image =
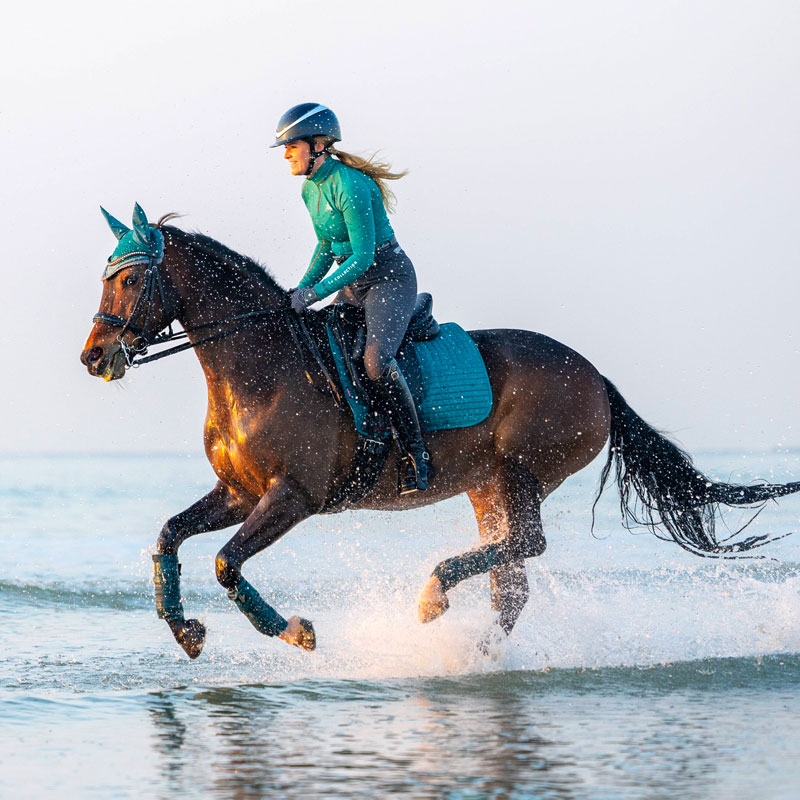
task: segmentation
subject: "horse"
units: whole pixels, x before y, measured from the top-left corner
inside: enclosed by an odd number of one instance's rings
[[[349,475],[357,440],[352,416],[308,377],[308,356],[296,334],[297,315],[288,307],[287,292],[262,265],[201,233],[185,231],[169,223],[178,216],[169,213],[151,225],[137,203],[130,229],[102,210],[119,243],[103,274],[101,302],[80,357],[89,374],[110,381],[123,379],[129,367],[184,349],[193,349],[206,378],[208,401],[204,430],[204,450],[217,478],[211,491],[162,525],[153,557],[156,610],[190,659],[199,657],[207,634],[200,620],[185,618],[180,588],[179,548],[189,537],[237,525],[237,530],[215,557],[215,577],[258,631],[309,651],[317,646],[313,623],[299,616],[283,618],[242,575],[243,565],[306,518],[329,510],[329,501]],[[492,390],[491,412],[484,421],[469,427],[429,432],[426,439],[435,469],[428,490],[399,495],[391,459],[364,497],[348,507],[367,510],[407,510],[467,493],[477,522],[479,546],[441,561],[432,572],[418,599],[418,617],[424,623],[440,617],[449,607],[448,591],[466,578],[489,573],[491,601],[500,635],[510,634],[529,597],[525,560],[544,554],[546,543],[540,512],[541,503],[569,477],[590,463],[608,446],[597,498],[611,479],[619,491],[622,520],[626,527],[645,525],[652,533],[702,557],[734,557],[768,543],[775,535],[716,537],[714,524],[723,505],[753,507],[769,499],[800,491],[800,483],[735,485],[710,480],[693,466],[691,456],[636,414],[613,384],[579,353],[543,334],[524,330],[496,329],[468,331],[484,360]],[[301,315],[311,330],[321,327],[324,310],[308,310]],[[163,347],[148,356],[149,347]]]

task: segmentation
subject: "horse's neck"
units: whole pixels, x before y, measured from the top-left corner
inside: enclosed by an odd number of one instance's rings
[[[205,339],[217,322],[229,327],[253,313],[279,309],[285,302],[284,291],[270,279],[259,280],[256,276],[242,269],[237,272],[220,265],[209,267],[201,261],[184,256],[173,273],[173,281],[179,300],[178,320],[189,333],[190,340]]]
[[[219,330],[235,328],[255,318],[273,316],[280,316],[280,299],[265,293],[254,293],[230,298],[200,294],[181,298],[181,307],[177,319],[192,341],[203,339]]]
[[[244,267],[212,261],[207,254],[199,253],[190,247],[181,247],[172,262],[172,276],[180,307],[177,319],[186,331],[205,374],[210,398],[216,404],[235,403],[256,391],[262,399],[277,389],[279,381],[284,384],[292,381],[295,374],[302,377],[302,370],[298,365],[299,355],[284,317],[286,300],[284,291],[272,279]]]

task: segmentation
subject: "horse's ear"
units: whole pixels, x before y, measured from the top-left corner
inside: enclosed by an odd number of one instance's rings
[[[101,206],[101,211],[105,218],[109,226],[114,233],[117,239],[120,240],[130,229],[111,215]]]
[[[134,236],[144,247],[150,247],[150,230],[148,221],[144,212],[140,205],[135,203],[133,214]]]

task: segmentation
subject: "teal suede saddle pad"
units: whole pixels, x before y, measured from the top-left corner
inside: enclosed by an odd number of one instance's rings
[[[405,376],[415,400],[423,432],[469,427],[484,421],[490,414],[493,402],[492,389],[484,362],[475,343],[463,328],[453,322],[440,324],[438,335],[426,341],[405,341],[397,357],[398,363]],[[328,328],[328,334],[338,375],[354,417],[356,429],[363,436],[376,436],[375,426],[370,424],[370,407],[364,390],[353,377],[340,343]]]

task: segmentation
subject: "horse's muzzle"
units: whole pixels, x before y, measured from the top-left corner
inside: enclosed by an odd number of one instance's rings
[[[107,381],[120,379],[125,375],[126,367],[126,360],[121,345],[116,341],[106,347],[102,346],[98,341],[94,341],[91,335],[81,354],[80,359],[91,375],[102,378]]]

